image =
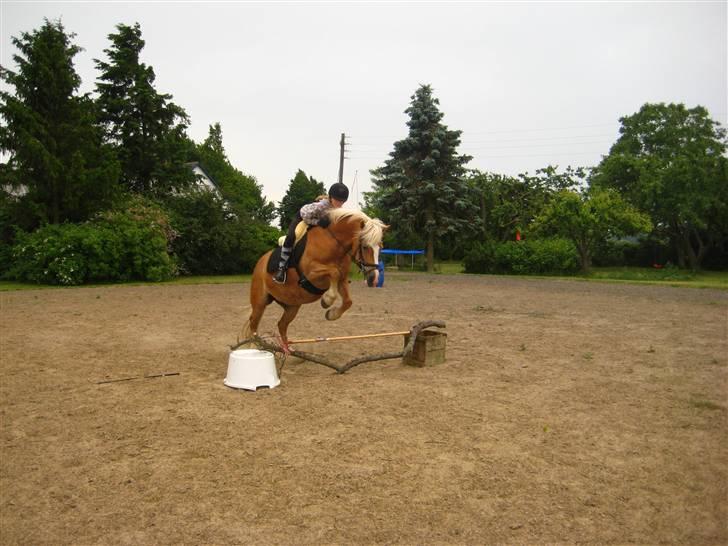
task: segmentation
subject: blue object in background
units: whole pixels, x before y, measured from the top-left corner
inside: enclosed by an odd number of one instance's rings
[[[384,282],[384,263],[383,258],[380,258],[377,269],[378,269],[378,281],[376,287],[382,287]]]
[[[386,249],[380,250],[380,254],[390,254],[394,255],[398,254],[411,255],[417,255],[426,253],[424,250],[408,250]]]
[[[388,254],[389,255],[412,255],[412,267],[414,267],[414,256],[423,254],[426,252],[423,250],[408,250],[386,249],[380,250],[380,255]],[[377,287],[382,287],[384,282],[384,262],[382,257],[380,257],[380,261],[378,266],[379,276]]]

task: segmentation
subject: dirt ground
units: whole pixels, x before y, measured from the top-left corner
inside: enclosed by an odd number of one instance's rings
[[[528,544],[551,543],[728,544],[728,292],[680,288],[480,276],[389,273],[383,289],[367,289],[359,279],[352,284],[354,307],[337,322],[326,322],[319,304],[304,307],[291,328],[291,338],[405,330],[424,318],[447,321],[447,363],[419,369],[394,360],[364,364],[340,376],[320,365],[289,358],[282,369],[280,387],[249,392],[224,387],[229,347],[248,313],[247,284],[122,286],[7,292],[0,294],[2,326],[0,466],[0,541],[4,544]],[[309,346],[305,349],[345,361],[358,355],[401,349],[401,337]],[[273,304],[265,314],[260,332],[273,332],[281,311]],[[106,383],[102,381],[165,373],[180,375]]]

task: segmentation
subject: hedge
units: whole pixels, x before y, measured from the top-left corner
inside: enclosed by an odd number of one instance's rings
[[[7,276],[18,280],[46,284],[77,285],[89,282],[141,280],[146,281],[160,281],[175,275],[176,269],[174,261],[167,252],[167,239],[161,226],[144,218],[136,218],[130,213],[111,213],[105,217],[79,224],[46,225],[31,233],[19,232],[12,250],[13,263]]]
[[[467,252],[464,258],[465,272],[471,273],[524,274],[568,274],[578,271],[579,265],[577,250],[571,240],[558,239],[538,239],[522,241],[512,241],[501,243],[478,243]]]

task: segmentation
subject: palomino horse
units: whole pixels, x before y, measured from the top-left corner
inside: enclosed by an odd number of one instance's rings
[[[360,269],[367,277],[369,287],[376,285],[378,272],[377,267],[384,232],[388,227],[379,220],[370,218],[362,212],[340,209],[333,209],[329,211],[330,225],[326,228],[316,227],[308,230],[306,247],[297,267],[289,269],[285,284],[278,284],[273,281],[272,274],[268,272],[268,262],[273,251],[269,251],[260,258],[254,270],[250,289],[251,314],[243,329],[242,338],[247,339],[255,335],[266,306],[275,301],[285,309],[278,325],[281,346],[285,352],[289,351],[288,347],[287,328],[296,316],[301,305],[314,302],[319,299],[323,308],[328,309],[325,315],[327,320],[337,320],[352,304],[348,284],[348,277],[352,260],[356,262]],[[340,305],[331,307],[339,296],[341,300]]]

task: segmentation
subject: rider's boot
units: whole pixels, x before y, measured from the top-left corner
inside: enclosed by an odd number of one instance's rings
[[[274,282],[281,284],[285,284],[286,280],[286,276],[288,267],[288,263],[292,249],[285,246],[281,248],[281,254],[279,263],[278,268],[276,272],[273,276]]]

